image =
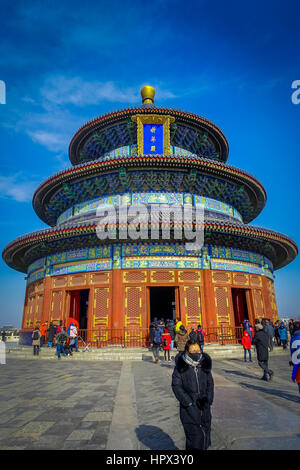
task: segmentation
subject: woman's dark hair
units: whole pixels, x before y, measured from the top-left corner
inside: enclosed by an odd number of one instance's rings
[[[188,352],[190,346],[193,345],[197,344],[200,348],[200,345],[198,341],[194,339],[191,339],[187,341],[185,345],[185,352]]]

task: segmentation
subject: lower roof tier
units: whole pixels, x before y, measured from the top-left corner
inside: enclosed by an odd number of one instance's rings
[[[11,267],[19,271],[26,273],[30,265],[41,258],[60,252],[80,248],[128,243],[131,238],[119,240],[118,237],[120,228],[117,223],[116,239],[100,240],[97,235],[97,221],[91,221],[72,225],[71,223],[31,233],[21,237],[7,245],[2,254],[4,261]],[[298,255],[298,248],[295,242],[285,235],[269,230],[258,227],[230,222],[221,222],[212,218],[204,221],[204,245],[214,245],[250,251],[264,256],[271,261],[275,270],[288,264]],[[174,236],[174,224],[171,222],[171,232],[170,243],[176,243]],[[164,242],[161,238],[162,223],[158,221],[159,233],[159,239],[155,243]],[[149,224],[148,241],[152,244],[150,226]],[[201,257],[201,250],[195,254]],[[183,241],[188,242],[183,233]]]

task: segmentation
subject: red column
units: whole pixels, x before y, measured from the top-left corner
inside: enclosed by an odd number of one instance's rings
[[[124,327],[125,306],[124,303],[124,288],[122,280],[122,276],[123,272],[121,269],[113,269],[111,273],[112,273],[112,278],[110,287],[112,290],[112,294],[111,299],[112,303],[110,311],[111,317],[111,328],[117,330]]]

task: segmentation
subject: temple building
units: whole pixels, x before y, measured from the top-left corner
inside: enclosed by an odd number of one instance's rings
[[[266,193],[262,184],[252,175],[226,163],[229,151],[228,143],[222,131],[213,123],[199,115],[154,105],[154,89],[148,85],[141,89],[142,105],[102,115],[88,122],[76,132],[69,145],[71,167],[51,176],[38,187],[33,196],[33,206],[36,213],[49,227],[17,238],[3,249],[3,259],[11,268],[27,274],[27,283],[21,334],[23,344],[28,343],[34,325],[46,322],[62,320],[67,326],[69,317],[75,318],[91,342],[103,341],[124,331],[123,340],[129,342],[132,337],[141,338],[155,317],[180,318],[187,328],[201,324],[207,330],[223,326],[234,339],[234,330],[247,317],[252,324],[256,318],[268,317],[274,322],[278,317],[274,288],[274,271],[287,265],[297,256],[298,250],[294,241],[283,234],[249,224],[260,214],[266,203]],[[163,236],[165,221],[158,211],[167,206],[190,207],[192,216],[190,227],[197,229],[196,210],[200,208],[204,217],[202,228],[204,235],[203,245],[199,249],[189,250],[184,230],[181,240],[174,231],[184,228],[173,213],[170,218],[170,237]],[[107,238],[99,237],[99,207],[106,208],[108,214],[118,214],[106,227]],[[149,220],[133,217],[129,208],[138,206],[149,209]],[[130,226],[136,229],[132,236],[126,230]],[[126,208],[127,219],[121,211]],[[151,223],[154,234],[151,238]]]

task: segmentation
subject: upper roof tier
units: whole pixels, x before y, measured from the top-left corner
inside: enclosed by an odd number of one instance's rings
[[[183,192],[189,192],[218,200],[231,205],[240,213],[244,222],[248,223],[258,216],[266,202],[266,193],[262,185],[256,178],[242,170],[221,162],[217,162],[206,158],[191,156],[162,156],[145,155],[136,157],[120,156],[106,160],[101,159],[91,162],[78,165],[62,171],[50,177],[39,186],[35,192],[33,199],[33,207],[38,216],[48,224],[54,226],[59,216],[75,204],[86,201],[106,195],[143,191]]]
[[[153,99],[155,91],[152,87],[146,86],[141,89],[143,101],[142,106],[129,108],[108,113],[89,121],[76,132],[70,143],[69,150],[69,156],[72,164],[75,165],[100,158],[113,150],[137,144],[137,123],[130,119],[135,115],[168,115],[175,121],[170,124],[170,138],[171,154],[175,147],[205,158],[226,162],[229,150],[228,143],[222,131],[212,122],[198,115],[188,112],[155,106]]]

